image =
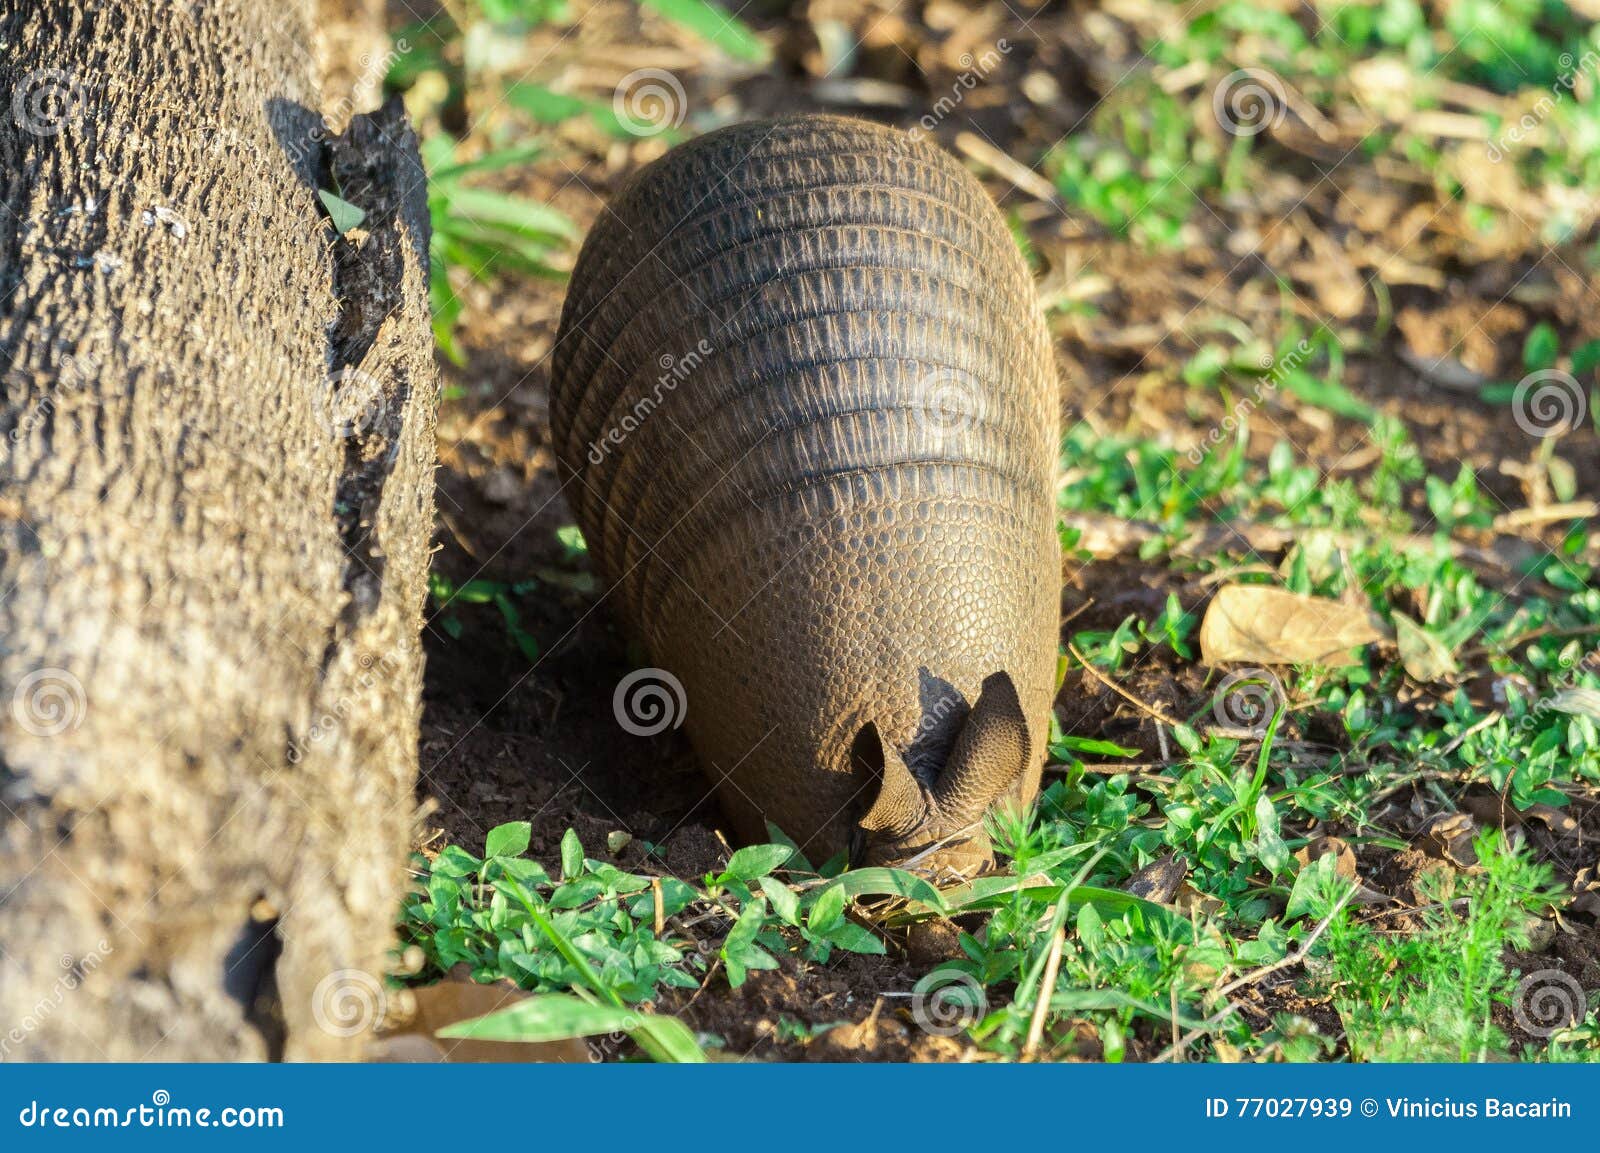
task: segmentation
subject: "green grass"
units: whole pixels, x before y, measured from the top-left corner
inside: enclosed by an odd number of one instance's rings
[[[501,825],[483,846],[450,846],[419,861],[401,917],[402,941],[424,957],[407,981],[429,981],[462,964],[480,981],[510,979],[533,998],[451,1035],[530,1040],[626,1031],[652,1060],[693,1060],[723,1044],[653,1013],[670,997],[723,995],[781,964],[798,971],[885,953],[908,922],[960,916],[960,955],[941,967],[921,1006],[1000,1059],[1079,1052],[1113,1061],[1162,1054],[1192,1060],[1600,1060],[1600,1018],[1517,1050],[1504,1027],[1522,977],[1509,958],[1566,896],[1519,832],[1480,834],[1476,861],[1406,914],[1365,904],[1335,854],[1309,857],[1311,836],[1333,828],[1369,868],[1407,845],[1407,830],[1373,823],[1383,799],[1410,793],[1426,815],[1451,813],[1469,786],[1493,791],[1514,814],[1600,797],[1600,586],[1588,524],[1570,523],[1555,550],[1497,577],[1452,555],[1451,538],[1491,530],[1502,509],[1467,466],[1432,474],[1402,421],[1362,401],[1348,365],[1379,348],[1391,322],[1386,299],[1371,331],[1337,333],[1299,320],[1285,299],[1274,331],[1229,318],[1203,331],[1172,383],[1230,419],[1190,453],[1161,440],[1072,427],[1063,442],[1062,546],[1085,561],[1078,519],[1100,517],[1155,526],[1140,559],[1172,588],[1155,612],[1071,632],[1060,659],[1063,676],[1082,658],[1097,676],[1128,684],[1152,664],[1188,687],[1160,769],[1143,774],[1095,770],[1153,755],[1098,732],[1053,731],[1047,785],[1031,811],[991,819],[1000,871],[944,893],[905,871],[814,866],[783,841],[738,850],[721,870],[694,879],[665,874],[651,845],[630,873],[568,831],[556,860],[530,860],[528,824]],[[1140,29],[1155,70],[1133,72],[1044,165],[1067,202],[1138,245],[1176,249],[1287,156],[1271,138],[1196,129],[1196,107],[1230,71],[1267,67],[1314,110],[1352,107],[1361,66],[1395,63],[1416,85],[1405,108],[1381,115],[1353,163],[1380,157],[1419,169],[1441,203],[1492,225],[1499,208],[1471,202],[1459,165],[1482,162],[1483,141],[1442,141],[1414,130],[1414,113],[1441,108],[1439,81],[1533,104],[1543,90],[1562,92],[1503,153],[1524,191],[1593,188],[1600,179],[1600,113],[1592,96],[1560,85],[1600,37],[1556,0],[1312,4],[1320,22],[1227,0],[1175,29]],[[557,128],[577,120],[620,140],[610,102],[495,69],[496,51],[534,24],[570,19],[559,2],[463,1],[471,35],[449,23],[402,60],[390,82],[426,106],[439,344],[455,360],[461,289],[469,278],[561,277],[578,232],[548,206],[493,191],[496,170],[555,155]],[[1368,605],[1396,635],[1348,666],[1274,668],[1275,700],[1258,738],[1218,729],[1207,694],[1221,675],[1198,664],[1204,590],[1235,581]],[[1368,435],[1375,453],[1359,477],[1329,477],[1285,442],[1256,444],[1268,402],[1319,410]],[[522,619],[527,599],[574,576],[550,571],[517,582],[432,580],[441,629],[457,636],[467,613],[489,613],[530,663],[540,650]],[[1545,322],[1522,339],[1522,368],[1570,372],[1595,397],[1600,342],[1571,344]],[[674,19],[731,59],[754,60],[758,42],[699,2],[650,0],[650,13]],[[1260,525],[1291,534],[1285,555],[1184,551],[1184,542],[1217,523]],[[1165,905],[1123,891],[1134,874],[1174,856],[1187,865],[1185,888]],[[1576,472],[1551,437],[1530,461],[1555,501],[1577,498]],[[1554,206],[1532,221],[1550,243],[1568,238],[1573,222]],[[1197,67],[1205,86],[1168,93],[1161,76]],[[1513,382],[1486,384],[1482,400],[1510,404]],[[1272,988],[1266,1017],[1245,1009],[1245,995]],[[815,1028],[780,1020],[782,1039],[805,1041]],[[1490,143],[1512,125],[1479,109]],[[446,114],[502,105],[505,119]],[[1472,680],[1497,682],[1501,699],[1468,690]]]
[[[1206,217],[1201,201],[1216,203],[1251,188],[1255,179],[1283,160],[1263,134],[1197,129],[1196,110],[1206,104],[1224,78],[1246,68],[1268,73],[1268,121],[1286,116],[1290,89],[1321,113],[1361,105],[1377,119],[1357,143],[1362,156],[1385,154],[1418,167],[1436,182],[1441,200],[1469,199],[1473,191],[1460,175],[1462,166],[1509,160],[1530,203],[1542,201],[1546,188],[1591,189],[1600,178],[1600,101],[1580,96],[1600,57],[1600,30],[1557,0],[1468,0],[1448,5],[1425,5],[1419,0],[1321,0],[1290,13],[1242,0],[1224,0],[1174,30],[1168,21],[1152,19],[1141,28],[1143,48],[1154,68],[1136,67],[1100,102],[1086,126],[1050,152],[1045,166],[1065,198],[1113,231],[1154,247],[1180,247],[1193,238],[1186,225]],[[1417,114],[1448,107],[1448,83],[1472,86],[1501,101],[1501,111],[1471,110],[1482,122],[1482,140],[1444,140],[1419,125]],[[1559,244],[1580,224],[1557,197],[1534,211],[1544,241]],[[1411,86],[1385,104],[1376,104],[1360,83],[1383,65],[1393,65]],[[1162,86],[1163,77],[1197,68],[1204,87],[1172,92]],[[1489,227],[1501,206],[1483,204],[1476,218]]]

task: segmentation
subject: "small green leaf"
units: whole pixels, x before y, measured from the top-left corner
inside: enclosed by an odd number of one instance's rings
[[[832,943],[850,952],[866,955],[883,955],[887,952],[884,942],[875,934],[861,925],[845,920],[827,932],[826,937]]]
[[[570,828],[564,833],[560,847],[562,875],[563,880],[570,880],[580,875],[583,871],[584,854],[581,843],[575,831]]]
[[[770,902],[775,913],[788,924],[798,925],[799,899],[795,892],[780,881],[767,877],[760,882],[761,891]]]
[[[1523,353],[1524,367],[1530,371],[1542,370],[1553,366],[1559,354],[1559,338],[1553,326],[1546,322],[1541,322],[1530,330],[1526,338]]]
[[[843,914],[847,901],[847,895],[842,883],[836,882],[825,888],[819,893],[812,906],[806,923],[812,931],[826,933],[843,919]]]
[[[1571,370],[1574,375],[1581,376],[1594,372],[1600,365],[1600,340],[1591,340],[1574,349],[1570,357]]]
[[[1291,855],[1281,835],[1279,817],[1271,799],[1265,792],[1257,798],[1255,805],[1257,855],[1262,865],[1275,877],[1288,866]]]
[[[348,202],[331,192],[319,189],[317,194],[337,232],[341,236],[360,226],[366,216],[364,210]]]
[[[731,857],[726,871],[729,875],[744,881],[749,881],[766,876],[783,864],[792,856],[794,851],[791,847],[782,845],[756,845],[739,849]]]
[[[515,821],[500,825],[490,830],[486,838],[485,857],[518,857],[527,851],[531,838],[531,823],[527,821]]]

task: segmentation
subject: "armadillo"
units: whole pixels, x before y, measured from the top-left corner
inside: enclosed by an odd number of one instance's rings
[[[1061,569],[1053,506],[1060,415],[1051,344],[1023,256],[981,184],[943,151],[904,132],[850,118],[807,116],[722,128],[674,148],[632,177],[590,231],[573,271],[552,363],[549,424],[566,494],[611,604],[663,676],[681,686],[684,727],[737,838],[766,841],[775,825],[816,861],[847,851],[855,863],[907,863],[971,874],[991,860],[983,816],[1000,801],[1027,803],[1038,787],[1054,686]]]

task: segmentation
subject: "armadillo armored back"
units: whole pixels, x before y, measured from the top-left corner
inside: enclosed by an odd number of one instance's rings
[[[1032,797],[1046,743],[1057,639],[1060,561],[1052,506],[1059,410],[1050,344],[1024,262],[995,207],[975,179],[943,152],[904,133],[851,119],[812,116],[718,130],[675,149],[634,176],[591,230],[571,279],[552,369],[551,425],[566,492],[612,606],[664,672],[682,683],[691,742],[740,837],[762,840],[771,821],[819,860],[850,846],[859,860],[935,859],[968,870],[987,857],[980,817],[998,799]]]

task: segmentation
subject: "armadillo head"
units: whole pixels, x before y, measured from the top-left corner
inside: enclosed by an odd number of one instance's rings
[[[875,797],[859,821],[856,860],[863,864],[903,864],[910,863],[968,877],[990,863],[991,855],[982,826],[983,816],[993,803],[1017,791],[1032,760],[1032,744],[1024,710],[1011,676],[1001,671],[985,678],[980,694],[956,736],[945,763],[929,780],[913,772],[896,750],[885,742],[876,724],[869,722],[858,733],[850,750],[856,773],[866,780],[878,782]]]

